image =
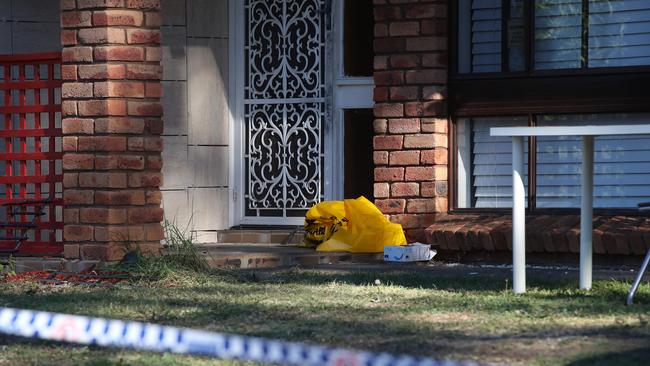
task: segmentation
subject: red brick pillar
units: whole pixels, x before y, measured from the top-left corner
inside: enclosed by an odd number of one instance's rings
[[[374,143],[375,183],[374,192],[377,206],[385,213],[391,215],[391,220],[402,224],[410,240],[423,240],[423,229],[432,223],[436,213],[447,212],[448,152],[446,89],[447,79],[447,1],[411,0],[375,0],[375,40],[374,44],[375,56],[375,136]]]
[[[119,260],[125,251],[139,247],[143,252],[159,251],[163,232],[161,224],[163,217],[159,187],[161,183],[162,117],[161,97],[160,0],[61,0],[62,42],[63,46],[62,87],[63,170],[64,182],[65,258]]]

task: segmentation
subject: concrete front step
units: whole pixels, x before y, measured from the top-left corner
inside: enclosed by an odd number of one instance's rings
[[[270,229],[266,230],[238,229],[222,230],[217,233],[217,239],[219,243],[240,243],[277,244],[299,244],[303,242],[304,234],[302,227],[298,227],[295,229]]]
[[[67,260],[63,258],[51,258],[29,257],[15,257],[11,259],[4,257],[0,259],[0,265],[2,265],[2,270],[0,274],[3,272],[14,271],[17,273],[37,271],[50,271],[77,272],[82,272],[90,269],[98,265],[100,261],[94,260]]]
[[[210,268],[275,268],[288,266],[330,264],[347,262],[358,263],[383,263],[383,253],[367,254],[335,253],[327,253],[317,252],[313,249],[288,245],[249,243],[219,243],[198,245],[198,249],[206,259]]]

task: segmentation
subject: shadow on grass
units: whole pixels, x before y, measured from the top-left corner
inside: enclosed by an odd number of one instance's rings
[[[568,364],[570,366],[587,366],[623,365],[636,366],[634,365],[644,366],[650,364],[650,346],[646,347],[638,348],[621,352],[613,352],[595,355],[592,355],[579,359]]]
[[[576,290],[577,284],[572,281],[555,281],[533,280],[529,283],[530,290],[527,294],[519,296],[512,295],[501,279],[494,277],[480,277],[476,276],[459,278],[437,277],[433,274],[419,273],[374,273],[364,272],[340,274],[295,270],[269,273],[259,273],[248,271],[215,272],[211,282],[174,288],[152,288],[145,285],[124,288],[83,290],[78,288],[71,291],[47,293],[5,293],[0,286],[1,304],[18,307],[59,312],[73,311],[83,313],[109,316],[112,306],[160,309],[162,313],[169,313],[174,309],[193,308],[200,304],[201,310],[190,313],[196,315],[209,309],[219,309],[227,315],[243,305],[239,302],[229,300],[240,297],[269,297],[312,296],[320,291],[319,287],[332,284],[371,287],[379,293],[383,292],[387,285],[403,287],[409,289],[436,290],[445,292],[426,291],[404,304],[403,312],[433,310],[444,311],[495,312],[515,312],[540,318],[571,314],[578,316],[646,314],[650,313],[650,295],[645,284],[637,296],[635,305],[631,307],[623,306],[628,284],[618,281],[595,281],[594,291],[586,292]],[[368,311],[368,317],[382,310],[355,309],[345,304],[327,304],[329,312],[352,311],[359,312]],[[139,320],[156,321],[161,316],[143,314]],[[306,304],[307,309],[317,312],[323,309],[317,304]],[[334,297],[346,297],[346,291],[343,287],[340,293],[333,293]],[[377,278],[381,281],[382,286],[373,286]],[[172,320],[183,321],[181,317]]]
[[[486,294],[494,294],[511,290],[510,271],[505,278],[501,270],[498,274],[493,272],[475,275],[468,275],[466,269],[457,272],[455,277],[448,274],[441,276],[434,271],[430,273],[417,272],[365,272],[331,273],[296,270],[260,273],[250,270],[241,271],[233,280],[244,282],[252,282],[309,285],[321,285],[335,282],[345,284],[363,286],[372,285],[378,279],[384,284],[416,289],[431,289],[459,293],[464,293],[477,295]],[[536,298],[550,300],[582,299],[599,302],[606,302],[608,307],[614,306],[622,309],[630,284],[624,281],[612,280],[599,280],[595,281],[593,290],[589,292],[579,290],[577,278],[574,280],[533,277],[527,281],[529,292],[520,298]],[[650,285],[643,283],[634,300],[640,305],[628,309],[646,308],[650,311]]]
[[[111,289],[66,288],[59,291],[52,287],[27,291],[0,286],[0,304],[14,307],[144,321],[242,334],[398,353],[437,357],[503,352],[496,345],[511,347],[514,343],[524,357],[533,357],[525,352],[526,344],[533,342],[544,343],[548,339],[575,339],[589,337],[624,343],[628,340],[650,343],[650,330],[640,317],[637,323],[621,324],[604,323],[578,326],[565,322],[556,322],[554,317],[567,315],[572,319],[618,315],[650,314],[650,300],[644,292],[634,307],[624,307],[623,302],[625,284],[614,281],[598,281],[590,294],[575,290],[575,283],[537,280],[531,282],[532,291],[522,296],[511,295],[498,277],[437,278],[434,274],[410,273],[362,273],[334,274],[295,270],[275,273],[233,272],[215,272],[210,281],[173,288],[142,285]],[[403,291],[393,286],[424,290],[420,291]],[[374,286],[375,279],[380,279],[382,286]]]

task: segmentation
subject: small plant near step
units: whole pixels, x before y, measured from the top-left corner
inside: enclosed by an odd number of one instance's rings
[[[179,267],[199,272],[204,271],[208,268],[207,262],[206,261],[196,248],[192,234],[187,234],[187,232],[182,230],[175,225],[165,221],[164,227],[166,235],[165,257],[169,258]]]
[[[6,277],[11,277],[16,275],[16,264],[14,258],[10,255],[5,263],[0,263],[0,275],[4,275]]]
[[[166,221],[164,225],[165,234],[165,241],[164,250],[162,255],[143,255],[136,244],[132,243],[127,244],[127,253],[119,264],[117,264],[115,269],[127,271],[133,275],[144,280],[159,281],[175,281],[191,278],[196,278],[196,274],[207,272],[208,266],[206,261],[196,248],[193,236],[175,225]]]

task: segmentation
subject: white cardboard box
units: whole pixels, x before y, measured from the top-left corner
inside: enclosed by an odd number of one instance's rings
[[[384,246],[384,261],[391,262],[405,262],[428,261],[432,259],[437,253],[435,250],[431,250],[429,244],[414,243],[403,246]]]

